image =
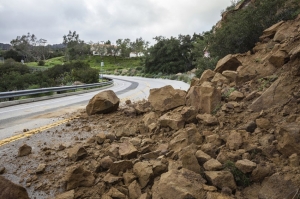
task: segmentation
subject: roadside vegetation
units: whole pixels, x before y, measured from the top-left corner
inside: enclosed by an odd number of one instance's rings
[[[212,27],[210,31],[203,32],[199,34],[187,35],[180,34],[176,37],[167,38],[162,36],[154,37],[156,44],[149,46],[149,42],[139,38],[133,41],[129,39],[118,39],[113,46],[110,40],[95,43],[91,42],[87,43],[80,39],[79,34],[75,31],[70,31],[62,37],[62,44],[52,45],[45,45],[48,41],[44,39],[39,39],[33,34],[29,33],[25,35],[19,36],[11,41],[12,49],[4,51],[1,49],[0,54],[6,61],[0,64],[0,92],[4,91],[64,85],[69,85],[77,81],[84,83],[94,83],[99,81],[98,73],[108,74],[138,76],[157,78],[164,78],[181,80],[187,82],[194,76],[200,77],[203,72],[208,69],[214,69],[219,59],[229,54],[244,53],[252,49],[259,38],[263,30],[280,21],[294,19],[300,12],[300,5],[299,0],[257,0],[242,9],[235,9],[237,5],[246,1],[233,0],[232,5],[226,8],[221,14],[223,18],[222,22],[216,27]],[[140,53],[144,55],[140,57],[129,58],[130,53]],[[91,47],[94,47],[93,51],[98,55],[92,55]],[[100,67],[103,60],[104,66]],[[25,64],[21,64],[22,60]]]

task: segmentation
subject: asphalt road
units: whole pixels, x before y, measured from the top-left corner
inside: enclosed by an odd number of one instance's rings
[[[97,91],[65,97],[46,100],[12,106],[8,107],[0,108],[0,141],[11,137],[23,134],[24,129],[32,130],[41,128],[63,120],[66,114],[71,113],[79,109],[83,109],[94,95],[104,90],[113,90],[121,100],[121,104],[125,102],[129,98],[132,102],[148,98],[150,89],[162,87],[166,85],[172,85],[174,88],[186,90],[189,88],[189,85],[183,82],[179,81],[159,79],[153,79],[137,77],[119,76],[106,76],[114,79],[114,86],[109,88]]]

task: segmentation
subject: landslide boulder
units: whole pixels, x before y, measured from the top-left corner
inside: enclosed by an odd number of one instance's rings
[[[18,185],[13,183],[5,178],[1,176],[0,177],[0,198],[7,199],[29,199],[29,197],[27,193],[26,189]]]
[[[205,198],[206,192],[203,187],[206,182],[201,175],[189,170],[183,168],[180,170],[171,170],[166,173],[162,174],[160,180],[155,182],[152,188],[153,195],[152,196],[153,199],[168,199],[172,198],[183,199],[191,198],[196,199],[200,199]]]
[[[116,95],[112,90],[108,90],[106,91],[100,92],[91,99],[86,107],[86,111],[88,115],[101,114],[103,113],[104,114],[116,111],[118,109],[120,101],[118,97]]]
[[[186,92],[183,90],[178,89],[174,89],[171,85],[168,85],[161,88],[150,89],[150,94],[148,98],[148,100],[155,111],[160,111],[162,112],[170,110],[175,108],[181,106],[185,105],[185,100]]]

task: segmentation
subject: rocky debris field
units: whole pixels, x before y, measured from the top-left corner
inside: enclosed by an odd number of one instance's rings
[[[259,43],[250,51],[244,54],[228,55],[219,61],[214,71],[206,70],[199,79],[194,79],[188,91],[174,89],[170,86],[151,90],[148,100],[135,103],[128,102],[120,107],[117,97],[111,92],[95,96],[86,109],[76,113],[78,117],[65,125],[44,133],[50,138],[44,142],[30,142],[34,137],[22,141],[22,146],[15,147],[1,156],[0,173],[0,198],[35,198],[75,199],[79,198],[128,199],[200,199],[204,198],[211,199],[294,199],[300,197],[300,169],[299,165],[300,145],[300,117],[299,113],[300,91],[300,16],[295,20],[276,24],[264,31]],[[11,183],[8,179],[16,183]]]

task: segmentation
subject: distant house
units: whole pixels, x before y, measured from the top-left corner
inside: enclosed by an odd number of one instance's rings
[[[144,53],[140,52],[136,53],[137,52],[131,52],[129,56],[130,58],[135,57],[140,57],[144,56]]]
[[[91,44],[90,50],[94,56],[98,56],[96,55],[103,56],[120,56],[121,54],[121,50],[118,49],[117,46],[113,45],[105,44],[93,43],[95,44]]]

